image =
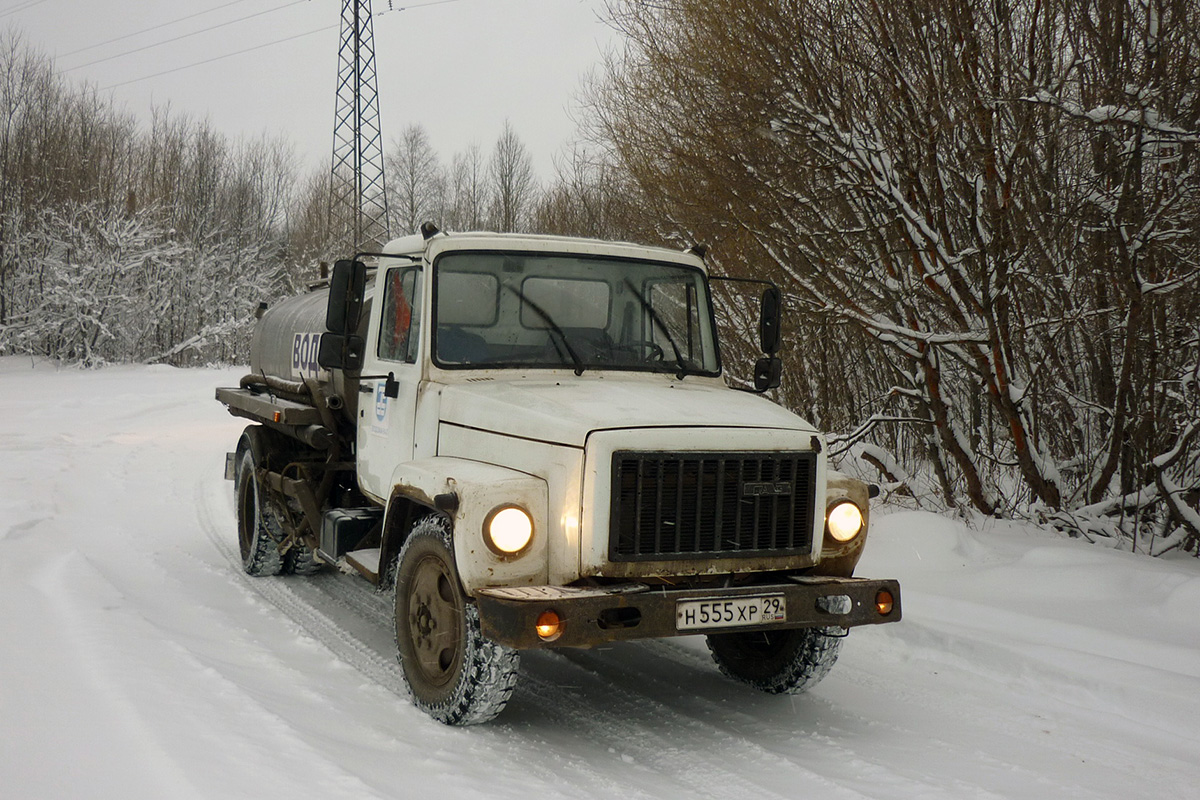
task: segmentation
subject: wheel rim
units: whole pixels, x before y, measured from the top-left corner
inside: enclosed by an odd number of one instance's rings
[[[462,606],[450,570],[442,559],[429,555],[421,559],[415,568],[408,600],[408,631],[417,667],[428,682],[437,686],[443,686],[451,681],[458,672],[462,656]]]

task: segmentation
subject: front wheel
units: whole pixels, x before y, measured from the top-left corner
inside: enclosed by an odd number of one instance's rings
[[[469,725],[490,721],[503,710],[516,684],[519,652],[488,640],[481,634],[477,607],[465,597],[457,576],[448,521],[437,514],[417,522],[400,551],[395,572],[395,630],[399,661],[414,704],[438,721],[451,725]]]
[[[707,644],[714,660],[722,673],[762,691],[774,694],[799,694],[814,686],[830,671],[837,659],[846,631],[836,627],[826,627],[707,635]]]

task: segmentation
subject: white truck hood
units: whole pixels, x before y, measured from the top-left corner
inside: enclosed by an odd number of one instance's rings
[[[443,422],[524,438],[582,447],[589,433],[599,430],[691,426],[778,429],[816,433],[815,429],[803,419],[760,396],[708,383],[661,383],[645,380],[584,375],[559,382],[549,379],[488,380],[447,386],[441,396],[441,418]]]

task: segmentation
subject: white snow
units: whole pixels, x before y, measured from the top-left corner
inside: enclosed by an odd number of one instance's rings
[[[230,483],[223,482],[223,458],[243,426],[211,398],[215,385],[234,385],[241,371],[126,367],[83,372],[5,357],[0,371],[0,798],[56,798],[533,798],[1121,798],[1200,798],[1200,560],[1137,557],[1007,523],[978,530],[923,512],[878,513],[860,574],[901,579],[905,620],[852,632],[830,677],[805,696],[763,696],[721,678],[697,637],[523,657],[521,686],[506,712],[491,726],[451,730],[427,718],[405,701],[393,660],[387,604],[353,576],[251,579],[237,565]]]

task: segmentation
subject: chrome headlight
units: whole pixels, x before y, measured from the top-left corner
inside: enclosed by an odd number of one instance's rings
[[[858,535],[862,530],[864,521],[862,512],[852,501],[842,500],[831,506],[827,514],[827,528],[831,536],[838,542],[848,542]]]

